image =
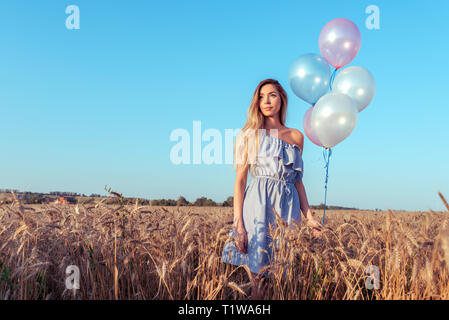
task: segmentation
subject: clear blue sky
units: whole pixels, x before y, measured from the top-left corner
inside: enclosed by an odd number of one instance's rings
[[[45,1],[4,0],[0,4],[0,92],[1,126],[0,188],[14,188],[23,191],[63,191],[104,194],[105,183],[125,195],[154,199],[184,196],[191,202],[202,195],[220,202],[233,194],[235,172],[229,164],[174,165],[170,160],[170,150],[176,143],[168,139],[175,128],[185,128],[193,136],[192,121],[201,121],[203,131],[212,128],[220,130],[242,128],[254,89],[260,81],[270,77],[278,79],[290,95],[286,125],[303,131],[302,120],[309,105],[293,94],[287,79],[289,66],[298,55],[312,52],[319,54],[318,39],[322,27],[333,18],[342,17],[352,20],[361,30],[362,44],[359,53],[349,65],[360,65],[371,71],[376,80],[377,90],[373,101],[359,116],[357,126],[350,136],[334,148],[329,171],[328,204],[372,209],[443,210],[443,205],[437,194],[439,190],[449,199],[449,107],[448,103],[449,47],[449,0],[419,1],[213,1],[103,1],[99,0]],[[320,204],[324,198],[324,174],[322,150],[306,139],[304,149],[304,180],[310,204]],[[367,30],[365,8],[373,3],[380,8],[380,30]],[[68,30],[65,25],[67,5],[76,4],[80,10],[80,30]]]

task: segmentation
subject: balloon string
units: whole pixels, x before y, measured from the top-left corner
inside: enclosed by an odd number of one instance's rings
[[[325,195],[324,199],[323,218],[323,226],[325,222],[325,212],[326,208],[327,192],[328,174],[329,163],[332,152],[331,148],[329,148],[323,147],[323,157],[325,161],[326,174],[325,179]],[[326,149],[327,151],[327,157],[326,154]]]
[[[339,68],[335,68],[335,69],[332,74],[330,80],[329,87],[332,92],[332,85],[335,78],[336,73]]]

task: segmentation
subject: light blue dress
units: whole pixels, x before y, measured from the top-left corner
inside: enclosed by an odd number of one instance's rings
[[[292,225],[294,220],[300,224],[301,220],[300,201],[299,196],[294,184],[302,180],[303,172],[303,162],[300,147],[294,144],[290,144],[279,138],[269,134],[262,129],[259,142],[259,149],[254,166],[254,177],[252,174],[250,184],[245,188],[243,206],[243,220],[248,239],[247,254],[242,253],[235,245],[234,241],[226,242],[221,261],[235,265],[248,265],[252,272],[259,274],[262,267],[269,265],[273,258],[273,251],[272,240],[269,235],[269,224],[274,224],[276,220],[275,214],[272,210],[271,205],[288,225]],[[233,229],[229,235],[233,237]]]

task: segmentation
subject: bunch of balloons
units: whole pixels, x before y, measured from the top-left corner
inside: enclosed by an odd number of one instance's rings
[[[358,113],[365,109],[373,99],[375,91],[375,82],[371,73],[363,67],[353,66],[345,68],[336,76],[337,71],[351,62],[355,57],[360,49],[361,41],[360,31],[352,21],[344,18],[337,18],[327,23],[320,32],[319,39],[319,46],[322,56],[313,53],[300,56],[292,64],[289,71],[289,81],[291,89],[300,98],[311,104],[303,119],[303,126],[306,136],[315,144],[323,147],[323,153],[326,171],[323,222],[324,226],[326,203],[329,161],[332,153],[331,148],[338,144],[351,134],[357,123]],[[332,74],[329,64],[335,68]]]
[[[327,23],[320,32],[319,39],[319,47],[322,56],[312,53],[299,56],[292,64],[289,71],[289,82],[292,90],[298,97],[311,104],[303,119],[303,127],[306,135],[313,143],[326,149],[330,149],[342,141],[351,134],[357,123],[358,113],[365,109],[373,99],[376,85],[372,74],[364,68],[359,66],[352,66],[342,69],[337,76],[337,71],[351,62],[358,53],[361,43],[361,36],[358,27],[350,20],[343,18],[337,18]],[[335,68],[332,74],[329,64]]]

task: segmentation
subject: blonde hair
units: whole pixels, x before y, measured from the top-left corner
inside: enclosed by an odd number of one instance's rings
[[[251,171],[253,174],[253,164],[255,164],[259,143],[259,129],[264,129],[264,123],[265,117],[260,109],[260,91],[263,86],[267,84],[271,84],[275,86],[281,98],[281,105],[279,113],[279,118],[281,125],[285,125],[287,107],[288,103],[288,98],[286,92],[278,81],[270,78],[262,81],[258,84],[254,92],[251,103],[246,116],[247,120],[245,125],[237,135],[234,145],[234,169],[236,169],[238,164],[247,165],[249,162]]]

